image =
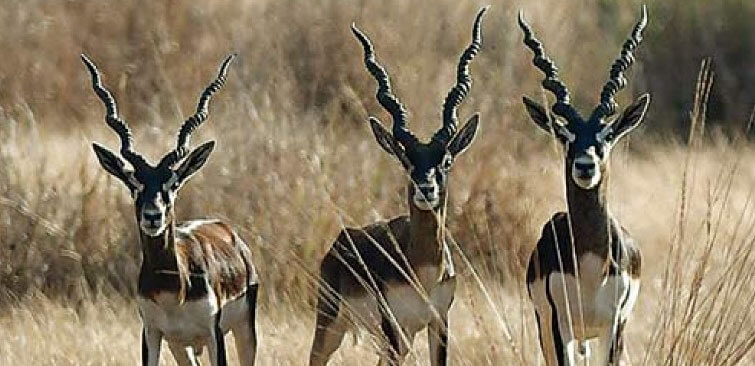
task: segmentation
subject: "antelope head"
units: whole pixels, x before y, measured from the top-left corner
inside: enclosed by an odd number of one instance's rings
[[[215,145],[214,141],[206,142],[189,153],[189,140],[192,133],[208,118],[208,105],[211,98],[225,83],[227,70],[235,55],[228,56],[222,64],[217,77],[202,93],[195,113],[184,122],[178,133],[176,147],[162,157],[157,165],[149,164],[144,157],[133,148],[131,131],[126,123],[118,115],[116,102],[112,95],[102,84],[100,74],[94,63],[85,56],[80,55],[91,76],[93,88],[106,107],[105,121],[117,134],[120,139],[120,157],[108,149],[94,142],[93,149],[102,167],[109,173],[124,183],[129,190],[134,201],[136,218],[141,232],[148,236],[155,237],[161,235],[173,220],[173,206],[178,191],[193,175],[203,167]]]
[[[555,135],[565,148],[567,165],[571,171],[571,178],[578,187],[587,190],[597,187],[606,173],[608,157],[614,144],[642,122],[650,100],[649,94],[642,95],[632,104],[626,108],[618,118],[614,117],[619,107],[614,98],[617,92],[625,87],[627,82],[623,74],[635,61],[632,53],[642,40],[642,32],[647,23],[647,11],[643,5],[640,18],[623,46],[620,55],[612,65],[607,83],[603,87],[600,97],[600,102],[588,118],[582,117],[570,104],[569,91],[559,78],[557,69],[554,64],[545,54],[542,44],[536,39],[520,11],[518,22],[524,34],[524,42],[534,53],[533,64],[546,75],[542,84],[544,88],[554,94],[556,99],[549,114],[541,104],[525,96],[523,100],[528,113],[536,124],[550,134]]]
[[[480,9],[475,19],[472,34],[472,42],[463,53],[458,64],[457,81],[448,93],[443,106],[443,118],[441,126],[428,142],[422,142],[407,128],[407,114],[404,107],[392,91],[388,74],[382,66],[377,63],[373,47],[369,39],[354,24],[350,27],[364,49],[366,67],[378,83],[376,98],[383,108],[387,109],[393,120],[392,132],[389,132],[377,118],[370,116],[370,125],[377,141],[384,150],[398,159],[409,174],[409,188],[410,200],[416,208],[427,211],[438,209],[444,201],[446,194],[448,175],[455,158],[467,148],[475,137],[479,121],[479,114],[473,115],[465,125],[458,131],[457,109],[471,89],[472,81],[469,74],[469,64],[479,51],[481,44],[481,20],[488,7]]]

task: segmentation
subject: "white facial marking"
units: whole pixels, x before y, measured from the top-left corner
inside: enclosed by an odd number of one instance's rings
[[[156,237],[160,235],[163,232],[164,228],[163,226],[152,228],[154,227],[147,227],[144,225],[142,225],[142,231],[148,236],[152,237]]]
[[[555,125],[558,130],[559,134],[560,134],[567,138],[568,143],[573,143],[576,139],[576,135],[570,131],[564,126],[559,124]]]
[[[173,172],[171,177],[167,182],[163,184],[163,190],[167,192],[171,191],[171,189],[175,184],[178,180],[178,175],[174,172]]]
[[[416,184],[413,199],[415,206],[421,210],[431,210],[438,206],[439,202],[438,188],[436,184],[430,183],[424,183],[422,184]]]
[[[575,159],[571,171],[574,182],[582,189],[590,189],[596,186],[601,181],[600,160],[595,151],[595,147],[590,147],[586,152],[586,153],[579,156]],[[587,169],[578,168],[580,167],[591,166],[591,168]]]
[[[135,175],[132,173],[130,173],[126,176],[128,176],[129,182],[133,185],[137,192],[142,192],[144,189],[144,185],[136,179]]]
[[[613,127],[609,124],[608,124],[596,134],[596,140],[600,143],[602,144],[606,142],[606,138],[609,134],[613,132]]]
[[[144,208],[141,213],[140,228],[146,235],[154,237],[162,234],[166,227],[165,206],[159,198],[155,203],[156,208]],[[149,220],[153,217],[159,217],[159,220]]]
[[[157,226],[150,226],[147,222],[147,220],[142,220],[140,225],[142,232],[148,236],[153,237],[160,236],[165,229],[165,225],[161,224]]]

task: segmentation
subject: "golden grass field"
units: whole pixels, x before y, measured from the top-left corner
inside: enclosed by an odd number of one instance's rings
[[[361,50],[347,27],[354,20],[374,41],[379,59],[391,74],[395,91],[410,111],[410,127],[426,137],[439,125],[441,102],[454,80],[457,58],[468,42],[472,19],[482,1],[321,1],[223,0],[211,2],[79,1],[10,0],[0,5],[2,58],[0,76],[0,365],[128,365],[140,360],[139,319],[133,299],[139,262],[136,224],[128,191],[100,168],[90,147],[93,140],[117,149],[117,139],[103,122],[104,112],[78,56],[83,51],[96,61],[134,133],[136,148],[155,160],[175,143],[174,134],[226,53],[239,52],[226,86],[213,100],[209,121],[193,136],[194,145],[211,138],[219,142],[207,166],[183,189],[175,207],[179,218],[219,217],[232,222],[252,248],[261,280],[259,365],[305,365],[313,332],[317,264],[342,226],[362,225],[406,212],[405,177],[400,165],[377,146],[366,122],[368,114],[390,121],[374,99],[375,84],[363,67]],[[755,217],[753,148],[745,135],[752,103],[751,33],[740,33],[755,6],[743,0],[649,2],[651,23],[619,101],[625,104],[643,91],[654,95],[645,125],[613,150],[609,200],[614,213],[639,241],[643,254],[642,291],[627,331],[626,365],[730,365],[755,363],[755,251]],[[450,186],[449,227],[455,242],[461,282],[451,314],[451,365],[541,364],[534,317],[523,282],[526,263],[544,222],[565,205],[561,150],[528,120],[520,96],[540,97],[540,73],[532,65],[515,22],[517,9],[524,9],[582,109],[592,108],[612,61],[639,11],[639,2],[537,1],[493,2],[483,27],[483,48],[471,68],[475,86],[460,110],[462,119],[480,110],[482,127],[472,147],[455,163]],[[377,363],[373,338],[359,333],[346,339],[331,364],[360,365]],[[694,103],[701,56],[712,56],[715,73],[710,104]],[[417,337],[407,364],[428,364],[424,332]],[[164,364],[174,364],[165,350]]]

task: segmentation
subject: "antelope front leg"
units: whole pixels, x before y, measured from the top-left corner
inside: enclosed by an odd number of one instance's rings
[[[212,366],[227,366],[226,351],[224,339],[224,335],[220,326],[221,312],[219,309],[213,318],[214,322],[213,329],[209,346],[210,357]]]
[[[456,279],[452,277],[443,282],[439,291],[435,292],[433,301],[437,306],[437,314],[433,314],[428,329],[428,341],[431,364],[433,366],[445,366],[448,362],[448,333],[449,335],[448,313],[453,302],[456,285]]]
[[[186,346],[179,344],[169,342],[168,345],[170,350],[173,355],[176,362],[179,366],[200,366],[196,356],[195,348]]]
[[[147,366],[158,366],[161,348],[162,339],[162,335],[157,329],[148,328],[145,326],[142,331],[142,365]]]
[[[431,364],[433,366],[443,366],[447,365],[448,349],[448,320],[447,313],[438,315],[442,318],[431,321],[428,327],[428,340]]]
[[[619,366],[623,350],[623,342],[622,335],[625,324],[625,322],[619,322],[617,318],[616,325],[608,332],[598,339],[597,351],[598,352],[596,365],[603,366]]]
[[[378,366],[399,366],[403,361],[410,349],[413,343],[414,336],[416,332],[402,327],[394,327],[385,315],[381,323],[381,328],[389,343],[387,346],[386,354],[380,356]]]

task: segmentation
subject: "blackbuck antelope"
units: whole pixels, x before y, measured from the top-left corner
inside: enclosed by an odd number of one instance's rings
[[[360,228],[347,228],[341,231],[319,267],[322,280],[317,307],[316,327],[309,365],[324,365],[339,346],[346,330],[357,323],[386,338],[387,351],[382,353],[380,363],[395,365],[402,361],[412,344],[416,333],[427,326],[431,365],[446,365],[448,341],[448,312],[453,300],[456,286],[454,268],[445,229],[447,187],[450,169],[455,158],[467,148],[476,134],[479,118],[476,113],[458,133],[457,109],[470,90],[469,64],[479,51],[481,44],[481,21],[487,7],[479,11],[474,22],[471,43],[462,54],[458,67],[457,80],[445,99],[442,125],[429,142],[422,142],[407,128],[407,112],[392,92],[388,75],[382,66],[377,63],[371,41],[352,23],[352,31],[363,47],[366,68],[378,82],[377,99],[393,118],[392,134],[374,117],[370,118],[371,127],[377,141],[384,150],[399,159],[409,176],[407,192],[410,214]]]
[[[612,65],[608,82],[603,87],[598,105],[586,120],[570,104],[569,91],[560,80],[553,62],[545,54],[543,48],[520,13],[519,24],[524,34],[524,42],[534,53],[534,63],[545,75],[542,86],[557,97],[550,113],[534,100],[524,97],[525,109],[539,127],[555,135],[564,147],[566,191],[568,211],[556,213],[543,227],[541,236],[529,262],[527,274],[528,291],[535,307],[541,346],[547,365],[575,365],[577,351],[589,357],[587,340],[598,340],[593,359],[597,359],[596,365],[618,365],[622,351],[622,332],[638,295],[641,258],[638,246],[609,210],[607,196],[610,151],[619,139],[641,123],[650,100],[648,93],[643,95],[627,108],[619,118],[612,118],[619,106],[614,99],[616,93],[627,85],[624,73],[634,61],[632,53],[641,41],[641,33],[647,22],[646,8],[642,7],[640,19],[622,48],[620,56]]]
[[[166,340],[173,355],[179,365],[198,365],[197,357],[205,346],[209,348],[212,365],[226,365],[224,334],[232,329],[241,362],[245,365],[253,365],[256,351],[255,312],[258,283],[249,248],[229,225],[217,220],[197,220],[175,223],[174,202],[179,189],[205,164],[214,147],[214,140],[203,144],[189,153],[189,140],[192,133],[207,119],[209,99],[224,85],[228,68],[234,56],[230,56],[223,62],[217,77],[201,94],[196,112],[184,122],[179,131],[176,148],[165,155],[156,166],[151,164],[133,148],[130,129],[118,115],[115,99],[103,86],[97,68],[85,55],[81,56],[91,75],[93,88],[106,107],[106,123],[117,133],[121,143],[120,158],[97,143],[93,144],[94,152],[105,170],[123,182],[132,194],[143,259],[138,280],[138,306],[143,325],[142,338],[142,364],[158,366],[162,339]],[[123,160],[130,164],[132,168],[127,168]]]

